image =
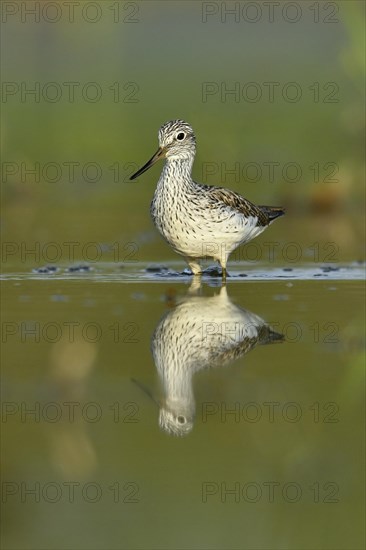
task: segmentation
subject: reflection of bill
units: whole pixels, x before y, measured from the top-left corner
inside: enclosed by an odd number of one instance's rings
[[[224,366],[247,353],[257,345],[283,341],[283,335],[275,332],[258,316],[233,304],[227,294],[226,286],[223,286],[218,295],[211,297],[194,296],[190,293],[173,309],[164,316],[158,325],[152,337],[152,352],[163,388],[164,398],[160,404],[159,423],[161,429],[171,434],[182,436],[192,431],[195,413],[195,403],[192,385],[192,376],[199,370],[210,367]]]

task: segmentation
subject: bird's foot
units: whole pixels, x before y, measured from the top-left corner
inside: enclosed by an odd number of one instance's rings
[[[193,276],[201,276],[202,274],[202,269],[199,263],[194,259],[187,258],[186,260],[191,270]]]

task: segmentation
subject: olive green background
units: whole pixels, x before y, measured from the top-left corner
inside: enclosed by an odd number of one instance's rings
[[[45,252],[29,256],[20,249],[4,255],[5,267],[74,260],[64,243],[76,242],[75,260],[88,260],[98,256],[82,247],[96,242],[102,252],[100,260],[129,260],[126,244],[135,242],[139,261],[176,259],[175,254],[166,246],[153,227],[148,211],[161,164],[131,183],[127,177],[156,151],[158,127],[168,119],[183,118],[193,125],[199,145],[193,176],[198,180],[235,189],[254,202],[287,206],[287,222],[279,221],[256,242],[298,243],[301,248],[300,261],[311,261],[313,255],[305,252],[313,243],[337,245],[336,261],[362,260],[364,180],[364,39],[362,2],[314,3],[298,2],[296,11],[285,3],[274,9],[273,22],[269,22],[269,8],[259,2],[259,13],[241,3],[237,16],[226,14],[221,3],[177,2],[98,3],[99,12],[85,2],[74,8],[74,22],[65,7],[58,22],[46,22],[58,15],[51,6],[37,24],[32,16],[8,15],[2,31],[2,79],[6,86],[1,105],[3,126],[2,153],[3,165],[3,240],[31,250],[38,246]],[[23,170],[33,170],[38,162],[39,181]],[[57,243],[62,254],[46,249],[49,242]],[[204,96],[208,82],[218,93]],[[121,251],[115,256],[109,249],[117,241]],[[204,16],[208,8],[218,10],[218,14]],[[24,91],[39,88],[37,97]],[[283,264],[282,248],[278,248],[278,261]],[[276,163],[271,179],[268,163]],[[270,101],[268,83],[272,83],[273,95]],[[237,88],[239,95],[223,93]],[[329,259],[324,250],[319,261]],[[238,175],[229,175],[237,164]],[[77,163],[72,177],[70,163]],[[294,162],[299,168],[285,167]]]

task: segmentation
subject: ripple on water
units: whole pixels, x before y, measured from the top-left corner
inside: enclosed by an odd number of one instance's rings
[[[91,280],[103,282],[157,282],[176,281],[189,282],[192,276],[188,268],[178,262],[172,262],[168,265],[161,263],[148,264],[140,263],[127,263],[123,264],[107,263],[99,263],[92,266],[82,264],[73,266],[47,266],[9,273],[2,274],[2,280],[14,280],[55,279],[60,280],[83,279],[87,278]],[[267,281],[284,279],[288,281],[295,280],[365,280],[365,265],[358,262],[347,264],[330,266],[326,265],[321,266],[308,264],[290,267],[277,267],[260,264],[233,264],[228,273],[228,282],[263,280]],[[210,266],[203,271],[202,278],[205,282],[214,284],[221,281],[221,269],[216,266]]]

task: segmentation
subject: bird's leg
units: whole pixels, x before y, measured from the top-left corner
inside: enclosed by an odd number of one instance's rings
[[[202,278],[199,276],[194,276],[192,280],[191,284],[187,292],[187,295],[193,296],[198,295],[201,289],[201,284]]]
[[[195,258],[186,258],[186,260],[194,276],[203,274],[202,273],[202,269],[200,265]]]
[[[227,270],[226,268],[228,259],[230,252],[230,250],[228,251],[224,243],[223,245],[222,243],[220,252],[215,258],[218,262],[221,268],[222,272],[222,283],[226,283],[227,274]]]
[[[227,261],[227,258],[222,258],[219,262],[220,265],[222,270],[222,280],[225,284],[226,283],[227,273],[226,265]]]

